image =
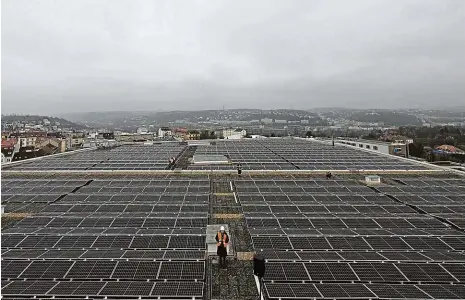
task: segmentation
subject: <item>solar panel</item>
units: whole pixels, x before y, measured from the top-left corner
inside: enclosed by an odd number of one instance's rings
[[[15,211],[40,209],[41,211],[18,222],[2,232],[2,278],[14,281],[1,286],[6,290],[20,277],[22,288],[6,298],[20,299],[22,292],[28,290],[25,295],[60,299],[71,295],[77,299],[92,298],[198,298],[219,284],[214,282],[205,287],[206,269],[217,272],[215,266],[207,266],[205,232],[206,225],[218,222],[211,213],[244,212],[245,219],[226,220],[231,224],[234,251],[261,251],[267,261],[266,292],[270,299],[344,298],[348,299],[399,298],[419,299],[444,297],[462,299],[465,240],[463,232],[448,224],[461,225],[463,194],[458,184],[442,182],[444,174],[405,175],[407,185],[394,181],[388,172],[382,171],[384,180],[379,190],[396,194],[391,198],[363,185],[363,174],[336,174],[335,179],[325,180],[322,175],[289,173],[260,175],[246,172],[242,178],[205,175],[143,174],[138,171],[166,167],[166,153],[177,155],[185,146],[173,146],[124,146],[110,150],[94,151],[68,156],[67,160],[50,157],[45,161],[22,165],[23,170],[43,168],[69,170],[61,173],[3,173],[2,191],[7,191],[7,208]],[[214,146],[198,146],[207,154],[224,151],[233,162],[240,161],[246,170],[302,168],[320,170],[340,169],[355,170],[362,168],[381,170],[417,169],[415,163],[363,153],[342,147],[289,139],[283,140],[220,142]],[[248,291],[245,285],[256,287],[244,276],[228,278],[228,290]],[[77,174],[70,170],[77,169],[134,170],[129,173],[101,173]],[[37,279],[53,284],[46,292],[26,284]],[[230,180],[239,204],[230,194],[225,201],[214,193],[231,193]],[[253,299],[258,295],[241,294],[236,298]],[[426,213],[419,213],[412,205],[424,206]],[[220,274],[218,283],[229,274],[230,270]],[[246,263],[239,273],[252,267]],[[73,194],[69,191],[86,183]],[[233,262],[230,267],[235,268],[240,262]]]
[[[367,287],[363,285],[345,284],[317,284],[315,285],[324,298],[347,298],[362,299],[371,298],[375,296]]]
[[[365,237],[364,240],[369,244],[372,249],[379,250],[411,250],[411,247],[406,243],[399,237],[378,237],[372,236],[370,237]]]
[[[345,251],[337,253],[345,260],[351,261],[349,260],[358,261],[376,261],[385,260],[383,256],[382,257],[380,253],[374,252],[365,252],[357,251],[359,252],[351,251]],[[381,253],[384,254],[385,252]]]
[[[303,264],[301,263],[268,263],[266,266],[265,280],[270,280],[281,281],[279,280],[288,281],[301,281],[310,279],[307,273]]]
[[[87,248],[91,247],[97,238],[96,236],[63,236],[55,245],[56,248]]]
[[[420,289],[425,293],[426,293],[435,299],[465,299],[465,285],[449,285],[429,284],[417,286]]]
[[[108,282],[98,295],[112,296],[111,295],[119,296],[123,295],[126,296],[134,295],[132,296],[149,296],[154,284],[149,282]]]
[[[47,251],[38,257],[38,258],[43,259],[68,259],[79,258],[86,251],[84,250],[64,250],[52,249]]]
[[[265,289],[269,299],[278,298],[282,298],[280,299],[287,298],[318,298],[322,297],[322,296],[313,284],[308,284],[290,283],[292,284],[284,283],[265,283]]]
[[[5,287],[2,287],[2,295],[44,295],[52,288],[57,284],[57,282],[43,281],[14,281],[9,284]]]
[[[288,238],[286,237],[269,237],[262,236],[258,237],[252,237],[253,244],[256,249],[292,249]]]
[[[289,241],[291,242],[293,250],[294,249],[333,249],[324,237],[289,237]]]
[[[66,275],[66,278],[77,279],[88,279],[95,278],[93,279],[102,278],[110,278],[111,275],[117,263],[118,262],[112,261],[76,261],[75,263]]]
[[[74,295],[78,296],[80,295],[84,296],[91,295],[98,295],[99,291],[105,286],[106,282],[78,282],[75,281],[71,282],[60,282],[51,289],[48,293],[48,295],[63,295],[65,296],[70,295]]]
[[[457,250],[465,250],[465,237],[444,237],[439,239],[451,247],[452,249]],[[2,242],[3,244],[3,241]]]
[[[376,296],[380,298],[395,299],[430,299],[430,297],[415,285],[383,284],[370,284],[366,285]]]
[[[17,260],[11,261],[7,261],[3,260],[1,265],[1,269],[2,279],[11,278],[16,278],[32,263],[29,261],[15,261]]]
[[[66,273],[70,267],[74,264],[74,262],[68,261],[33,261],[17,278],[34,279],[46,279],[63,278]]]
[[[158,278],[161,279],[179,280],[183,280],[204,279],[204,269],[205,267],[204,262],[162,262],[159,272]]]
[[[305,263],[305,266],[311,279],[315,281],[357,281],[358,279],[356,275],[352,270],[348,264],[342,263],[323,263],[314,262],[310,263]]]
[[[456,282],[457,280],[455,279],[445,270],[438,264],[422,264],[418,263],[416,264],[400,264],[396,265],[399,270],[407,277],[409,281],[424,282]]]
[[[354,237],[328,237],[327,239],[328,243],[332,246],[333,249],[342,249],[359,250],[370,249],[370,246],[362,239],[364,238]]]
[[[133,261],[126,262],[119,262],[111,277],[116,279],[145,279],[145,280],[149,279],[153,280],[157,279],[157,276],[160,265],[160,262],[156,262],[140,261],[141,262]]]
[[[465,282],[465,264],[451,263],[444,263],[446,264],[441,264],[442,269],[443,268],[448,272],[457,280],[460,282]]]
[[[203,296],[204,284],[201,282],[156,282],[151,293],[151,296],[168,297],[186,296],[201,297]]]

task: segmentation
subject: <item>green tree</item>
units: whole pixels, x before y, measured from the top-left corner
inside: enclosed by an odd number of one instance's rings
[[[455,137],[449,136],[445,138],[445,142],[444,142],[445,144],[455,146],[456,144],[456,142],[454,138]]]
[[[200,132],[200,139],[208,139],[210,138],[210,134],[209,130],[204,130]]]
[[[312,132],[311,131],[307,131],[305,136],[307,137],[311,137],[312,136]]]

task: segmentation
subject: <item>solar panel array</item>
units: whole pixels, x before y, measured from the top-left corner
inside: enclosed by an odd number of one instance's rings
[[[261,252],[267,260],[264,290],[266,299],[465,299],[465,180],[446,174],[432,176],[384,174],[382,185],[367,187],[358,175],[336,175],[331,179],[301,174],[234,176],[186,174],[155,175],[134,172],[94,173],[83,174],[72,170],[129,170],[166,169],[168,158],[189,152],[187,148],[175,142],[160,145],[140,146],[123,146],[115,149],[84,152],[64,157],[47,158],[18,166],[2,174],[2,203],[7,213],[20,213],[21,219],[2,231],[2,298],[10,299],[209,299],[208,291],[222,289],[207,277],[213,267],[206,257],[206,225],[229,221],[212,214],[241,214],[244,218],[230,225],[236,236],[232,237],[234,247]],[[290,139],[271,139],[256,141],[217,141],[215,146],[197,146],[197,154],[227,154],[233,163],[242,163],[244,169],[289,170],[305,169],[310,170],[423,170],[421,165],[343,147]],[[232,278],[229,282],[248,282],[245,275],[242,281]],[[216,168],[190,165],[191,169]],[[50,172],[15,172],[45,170]],[[221,276],[238,276],[225,272]],[[69,170],[65,174],[54,170]]]
[[[67,156],[49,157],[45,160],[39,160],[24,164],[14,167],[15,170],[162,170],[167,168],[169,158],[174,157],[178,157],[186,147],[178,143],[163,143],[151,145],[124,145],[113,149],[82,152]]]
[[[2,186],[3,196],[2,202],[9,211],[20,210],[15,204],[21,204],[40,199],[47,199],[40,211],[20,220],[11,227],[2,231],[2,296],[9,298],[14,298],[31,296],[59,298],[65,296],[90,297],[199,298],[204,296],[205,266],[205,233],[208,217],[210,183],[208,178],[199,177],[193,180],[180,178],[174,179],[132,180],[110,179],[82,180],[37,179],[6,179]],[[46,198],[50,188],[62,188],[63,196]],[[35,195],[30,194],[34,188],[44,188],[34,190]]]
[[[233,165],[215,165],[211,166],[191,165],[187,168],[194,170],[203,169],[211,170],[232,169],[239,163],[242,164],[244,170],[294,170],[298,169],[307,170],[420,170],[428,169],[423,166],[412,162],[403,161],[372,153],[365,152],[339,145],[333,146],[321,143],[302,140],[290,139],[253,139],[255,140],[225,141],[216,141],[214,145],[202,145],[197,147],[195,154],[208,155],[226,155],[231,161]]]
[[[235,179],[237,194],[245,216],[255,251],[261,252],[266,259],[265,290],[268,297],[272,299],[342,298],[355,299],[377,298],[390,299],[465,299],[465,232],[453,221],[459,218],[464,221],[465,195],[461,189],[465,184],[463,179],[450,181],[425,177],[424,182],[412,182],[410,186],[399,183],[398,188],[414,188],[405,193],[392,195],[381,191],[388,187],[380,186],[374,189],[363,186],[357,180],[293,179]],[[445,200],[434,203],[435,199],[447,198],[452,219],[443,215],[430,212],[409,202],[410,197],[426,198],[424,203],[429,207],[444,207]],[[414,195],[420,190],[427,187],[434,190],[437,194]],[[446,196],[442,194],[447,187],[451,188]]]

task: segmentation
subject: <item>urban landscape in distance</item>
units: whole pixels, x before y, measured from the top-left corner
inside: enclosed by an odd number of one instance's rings
[[[334,137],[337,142],[344,143],[359,140],[369,143],[394,144],[408,144],[409,155],[416,159],[459,167],[465,163],[465,109],[445,110],[421,110],[415,109],[401,110],[330,108],[302,110],[279,109],[275,110],[241,109],[208,110],[200,111],[136,112],[98,112],[61,114],[62,118],[46,116],[9,114],[2,116],[2,163],[92,147],[102,147],[125,142],[140,142],[199,140],[216,139],[237,139],[283,137],[294,137],[328,139]],[[404,156],[408,153],[405,150],[396,154]]]

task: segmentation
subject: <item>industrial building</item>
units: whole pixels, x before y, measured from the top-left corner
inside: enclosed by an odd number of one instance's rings
[[[399,156],[404,157],[408,157],[408,142],[402,141],[389,142],[385,142],[373,140],[365,140],[357,139],[353,140],[339,139],[334,140],[338,143],[345,144],[350,146],[357,147],[374,151],[377,151],[381,153]]]
[[[33,160],[2,165],[2,299],[9,299],[246,299],[259,299],[260,288],[264,299],[465,299],[465,178],[448,169],[344,145],[303,139],[258,139],[201,141],[203,143],[161,142],[150,145],[128,144],[105,150],[86,149],[72,154],[53,155]],[[216,244],[213,235],[224,224],[231,239],[227,270],[219,268],[215,251]],[[264,257],[266,269],[262,286],[253,274],[253,258],[257,253]],[[244,169],[240,176],[235,170],[239,163]]]

